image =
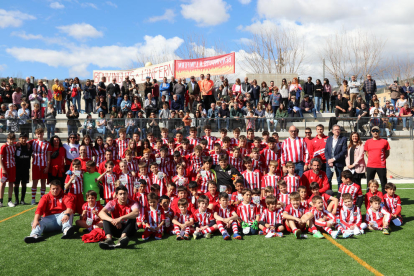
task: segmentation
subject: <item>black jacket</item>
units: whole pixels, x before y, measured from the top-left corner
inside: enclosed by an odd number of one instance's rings
[[[313,82],[307,83],[309,82],[305,82],[305,84],[303,86],[303,90],[304,94],[313,95],[314,91],[314,86],[315,86]]]
[[[230,165],[228,165],[226,169],[223,170],[220,166],[221,165],[216,165],[213,169],[215,173],[217,181],[218,190],[220,190],[220,185],[227,185],[225,184],[231,185],[231,186],[234,192],[235,191],[235,187],[232,179],[233,175],[235,175],[239,176],[239,179],[243,179],[243,177],[239,171],[234,167]]]
[[[322,92],[323,94],[324,89],[322,84],[318,84],[320,85],[315,85],[314,88],[315,93],[315,97],[322,97]]]
[[[228,118],[230,117],[230,112],[228,108],[226,107],[227,108],[223,110],[220,106],[219,110],[219,114],[222,119],[225,115],[227,119]]]
[[[16,166],[19,170],[18,174],[19,172],[20,179],[29,178],[29,174],[31,161],[32,150],[28,143],[26,146],[19,145],[21,146],[17,147],[16,146],[15,158],[16,164]]]
[[[116,82],[115,84],[111,83],[106,87],[107,94],[113,96],[114,93],[117,97],[121,92],[119,85]]]

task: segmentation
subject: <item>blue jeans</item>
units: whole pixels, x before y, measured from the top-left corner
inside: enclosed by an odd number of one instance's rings
[[[273,119],[266,119],[267,123],[268,131],[270,132],[274,132],[276,128],[277,121],[276,121]],[[269,122],[273,121],[273,125]]]
[[[76,111],[77,110],[80,114],[81,106],[81,95],[79,92],[78,95],[74,98],[72,98],[72,105],[74,105]]]
[[[225,122],[226,124],[226,129],[229,129],[229,118],[218,118],[217,122],[219,131],[221,128],[221,124]]]
[[[107,110],[106,109],[98,108],[97,113],[99,114],[101,112],[105,113],[103,114],[106,115],[107,114]]]
[[[314,120],[315,119],[317,118],[316,113],[316,109],[314,108],[308,111],[302,110],[301,108],[301,110],[300,114],[301,112],[301,117],[303,117],[303,113],[313,113]]]
[[[304,162],[298,162],[296,163],[295,164],[295,173],[299,175],[300,178],[303,175],[304,171]]]
[[[72,132],[73,133],[77,134],[78,127],[75,125],[69,125],[67,126],[68,128],[68,134],[69,136]]]
[[[116,104],[118,108],[120,108],[123,98],[122,97],[118,97],[116,101],[117,103]]]
[[[275,115],[279,107],[280,106],[272,106],[273,111],[273,115]]]
[[[396,117],[389,117],[389,119],[388,117],[389,121],[392,125],[393,132],[394,131],[395,131],[397,123],[398,123],[398,118]]]
[[[338,186],[338,190],[342,181],[341,180],[341,174],[344,168],[342,167],[340,167],[334,166],[334,170],[337,177]],[[331,166],[330,168],[328,164],[326,167],[326,173],[330,187],[330,190],[332,190],[332,183],[333,173],[331,169]]]
[[[315,100],[314,100],[316,112],[317,111],[319,112],[321,109],[322,97],[314,97]]]
[[[103,135],[104,138],[106,134],[106,127],[104,126],[102,127],[100,127],[96,128],[97,132]]]
[[[142,139],[146,139],[146,128],[141,128],[141,136],[140,134],[141,138]]]
[[[370,106],[370,102],[372,98],[372,93],[368,94],[367,92],[365,95],[366,105],[369,106]]]
[[[406,127],[407,123],[407,119],[409,119],[409,117],[401,117],[402,119],[403,124],[403,128],[406,128],[407,126]]]
[[[59,214],[50,215],[45,217],[42,217],[39,223],[40,224],[36,226],[36,228],[32,230],[30,235],[36,235],[40,236],[45,230],[45,232],[49,232],[61,230],[63,231],[65,229],[72,226],[73,222],[73,215],[70,216],[67,222],[63,223],[61,221],[66,211],[65,211]]]
[[[63,102],[55,100],[54,99],[54,103],[56,110],[57,113],[60,114],[62,113],[61,103]]]
[[[262,118],[258,118],[257,120],[256,129],[264,129],[265,124],[265,120],[267,119]]]
[[[257,106],[259,102],[259,99],[254,99],[254,107],[258,107]]]
[[[55,124],[46,124],[47,130],[47,138],[48,140],[53,136],[55,135]]]
[[[128,126],[126,130],[126,135],[127,135],[129,134],[131,138],[133,137],[133,133],[135,132],[136,127],[134,126]]]
[[[394,107],[395,110],[396,108],[396,103],[398,99],[391,99],[391,103]]]

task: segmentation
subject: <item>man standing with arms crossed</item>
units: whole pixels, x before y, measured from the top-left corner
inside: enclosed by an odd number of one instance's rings
[[[308,170],[309,160],[309,154],[306,143],[303,138],[298,137],[299,130],[294,126],[290,126],[289,131],[290,137],[284,140],[281,146],[281,162],[284,175],[287,171],[286,162],[290,161],[295,164],[295,173],[299,175],[300,178],[303,175],[304,171]]]
[[[211,105],[211,103],[215,103],[215,100],[213,95],[214,83],[210,78],[210,74],[206,74],[206,79],[202,81],[201,86],[201,92],[203,96],[203,98],[204,106],[207,107]]]

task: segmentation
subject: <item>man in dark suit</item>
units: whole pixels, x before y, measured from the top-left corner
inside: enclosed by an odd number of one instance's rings
[[[28,78],[27,76],[26,81],[23,85],[22,90],[23,95],[22,97],[26,98],[26,101],[28,101],[28,98],[30,94],[32,94],[34,86],[33,82],[32,84],[29,76]]]
[[[117,105],[117,98],[120,96],[121,92],[119,85],[116,82],[116,78],[113,78],[111,83],[106,87],[107,96],[108,100],[108,110],[110,110],[111,106],[116,105]]]
[[[198,85],[197,81],[195,81],[195,77],[193,76],[191,76],[191,80],[189,84],[188,82],[188,91],[190,107],[191,112],[193,112],[192,108],[193,104],[193,103],[195,99],[200,93],[200,89]]]
[[[345,157],[347,153],[347,138],[340,135],[341,130],[339,125],[334,125],[332,129],[333,136],[328,137],[325,147],[325,157],[327,161],[326,174],[328,178],[330,189],[332,189],[332,179],[334,171],[337,177],[338,185],[338,190],[341,183],[342,183],[341,178],[341,174],[345,166]]]

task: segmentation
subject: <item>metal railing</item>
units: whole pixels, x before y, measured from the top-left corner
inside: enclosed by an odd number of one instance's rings
[[[0,119],[0,142],[6,142],[7,133],[12,132],[19,134],[23,132],[29,134],[29,137],[34,138],[34,134],[37,128],[44,128],[46,137],[56,134],[63,138],[68,136],[71,132],[83,135],[88,134],[94,138],[99,135],[106,136],[118,137],[119,129],[124,128],[127,130],[127,136],[132,137],[134,132],[138,132],[142,138],[145,138],[149,132],[153,133],[156,138],[161,137],[161,132],[164,128],[168,129],[170,136],[174,136],[177,132],[181,132],[185,137],[189,135],[189,128],[194,126],[197,130],[197,136],[200,137],[204,135],[204,126],[210,125],[214,136],[219,136],[220,129],[225,129],[230,133],[236,128],[240,129],[242,134],[246,134],[247,129],[252,128],[256,132],[269,131],[271,135],[274,132],[278,132],[281,138],[289,137],[288,130],[291,125],[296,126],[299,130],[299,136],[305,136],[304,132],[307,127],[312,128],[313,136],[317,135],[315,129],[318,124],[323,124],[326,134],[331,132],[331,127],[336,124],[340,126],[342,135],[349,137],[352,132],[356,131],[360,134],[362,139],[367,139],[371,137],[370,129],[374,126],[379,126],[381,137],[385,138],[389,137],[393,138],[413,140],[414,133],[413,128],[414,124],[413,117],[394,117],[397,119],[362,117],[364,118],[350,117],[319,117],[315,119],[312,117],[294,117],[267,119],[265,118],[190,118],[185,122],[180,118],[158,119],[160,118],[107,118],[101,119],[95,119],[89,120],[81,118],[75,120],[61,119],[28,119],[24,120],[18,119]],[[405,120],[405,125],[408,130],[404,131],[401,130]],[[396,131],[392,131],[395,127]]]

